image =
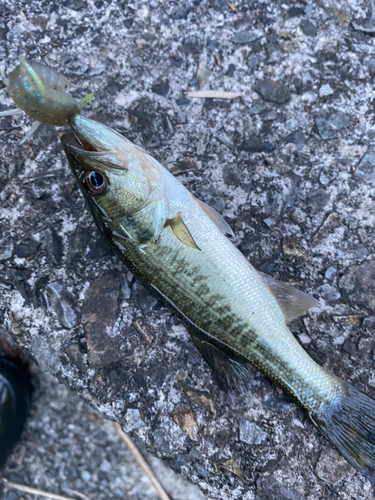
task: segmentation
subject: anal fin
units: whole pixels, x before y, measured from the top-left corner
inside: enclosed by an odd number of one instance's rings
[[[244,362],[232,358],[220,349],[209,342],[193,335],[193,340],[196,346],[217,377],[220,384],[225,388],[234,388],[241,391],[247,386],[254,377],[252,371],[252,365],[244,359]]]

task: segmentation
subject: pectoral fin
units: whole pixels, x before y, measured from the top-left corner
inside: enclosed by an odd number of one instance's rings
[[[195,249],[200,250],[195,241],[188,228],[182,219],[181,215],[178,215],[172,219],[167,221],[167,223],[171,228],[176,237],[184,244],[190,247]]]
[[[200,200],[194,197],[194,199],[200,207],[216,226],[222,231],[224,235],[235,236],[231,228],[221,215],[212,208]]]
[[[274,279],[270,276],[259,271],[260,275],[266,283],[269,289],[281,308],[285,317],[286,322],[288,322],[304,313],[309,309],[316,306],[318,302],[315,298],[287,284]]]

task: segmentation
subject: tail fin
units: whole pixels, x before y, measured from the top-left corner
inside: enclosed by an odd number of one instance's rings
[[[309,414],[312,421],[326,437],[350,463],[353,467],[371,480],[375,482],[375,401],[354,387],[348,384],[344,384],[344,392],[338,394],[336,398],[329,404],[325,405],[317,414]]]

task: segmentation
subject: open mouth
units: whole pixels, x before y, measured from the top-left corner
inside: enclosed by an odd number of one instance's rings
[[[76,132],[71,132],[61,135],[61,141],[65,150],[73,154],[77,154],[81,156],[92,157],[100,157],[107,152],[102,150],[102,151],[95,149],[95,147],[77,134]]]
[[[85,162],[83,160],[91,160],[97,164],[101,164],[107,168],[126,170],[128,161],[127,154],[127,142],[122,136],[110,128],[93,120],[77,115],[75,115],[68,120],[71,131],[62,135],[61,140],[65,151],[67,155],[76,164]]]

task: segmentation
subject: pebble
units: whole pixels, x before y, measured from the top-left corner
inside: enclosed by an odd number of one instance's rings
[[[367,63],[366,65],[371,76],[375,76],[375,59],[373,58],[371,58]]]
[[[273,152],[276,148],[277,147],[273,144],[269,142],[264,142],[263,143],[261,139],[253,138],[252,139],[244,140],[240,146],[241,150],[254,153],[258,153],[262,152],[269,153]]]
[[[360,264],[351,266],[341,278],[339,281],[339,285],[346,293],[351,303],[355,303],[361,306],[363,306],[375,311],[375,283],[373,278],[375,275],[375,260],[370,260]]]
[[[338,132],[350,127],[355,123],[351,115],[340,111],[331,113],[327,118],[320,116],[315,119],[315,121],[320,137],[324,140],[333,139],[338,136]]]
[[[59,265],[62,263],[63,253],[63,241],[60,235],[54,230],[47,229],[44,233],[46,245],[46,250],[49,258],[51,262],[55,265]]]
[[[12,491],[9,492],[5,494],[4,500],[18,500],[20,498],[18,494]]]
[[[293,236],[283,238],[282,243],[282,248],[283,254],[287,257],[306,257],[307,255],[306,245],[301,241],[297,238]]]
[[[12,256],[14,245],[11,243],[4,245],[0,248],[0,262],[3,261],[10,259]]]
[[[302,130],[298,129],[297,130],[291,133],[287,136],[286,135],[285,140],[286,142],[295,144],[298,146],[302,146],[305,144],[306,140]]]
[[[139,410],[137,409],[128,408],[125,415],[125,419],[124,428],[125,432],[130,432],[134,430],[138,430],[145,426],[145,425],[141,417]]]
[[[335,288],[330,285],[330,284],[327,283],[317,288],[317,291],[322,298],[329,302],[338,301],[341,297],[341,295],[339,291]]]
[[[115,363],[121,359],[120,343],[119,336],[113,336],[109,334],[118,316],[118,300],[120,292],[120,284],[117,278],[112,275],[105,275],[94,280],[86,290],[84,300],[82,306],[82,323],[87,342],[87,358],[91,368],[101,368],[110,364]]]
[[[369,150],[363,157],[357,167],[354,173],[359,176],[363,176],[365,180],[371,180],[373,183],[375,180],[375,151]]]
[[[177,99],[176,100],[177,105],[180,106],[184,106],[190,104],[190,101],[184,94]]]
[[[293,488],[287,487],[282,484],[272,475],[268,476],[260,475],[258,480],[256,484],[256,493],[255,500],[305,500],[306,498],[303,494]]]
[[[357,348],[355,343],[349,340],[348,340],[343,344],[342,348],[344,351],[350,354],[354,354],[357,352]]]
[[[303,15],[305,15],[305,11],[302,8],[298,7],[293,7],[289,9],[287,16],[289,18],[297,17]]]
[[[123,22],[125,27],[129,29],[130,28],[131,28],[134,22],[134,17],[132,17],[125,19]]]
[[[57,281],[49,284],[46,288],[46,292],[48,299],[49,306],[57,313],[58,319],[61,326],[71,330],[78,322],[78,317],[76,311],[77,303],[77,299],[71,292],[67,290],[65,283],[62,281]]]
[[[264,100],[278,104],[282,104],[286,102],[290,99],[290,90],[286,86],[279,82],[269,79],[265,79],[257,82],[254,89]]]
[[[310,21],[306,19],[304,19],[303,21],[302,19],[300,26],[302,31],[306,36],[310,36],[314,37],[317,36],[317,27]]]
[[[184,53],[187,54],[193,55],[194,54],[198,54],[200,51],[200,41],[197,37],[193,36],[188,36],[184,41],[181,48]]]
[[[244,442],[250,445],[259,445],[267,438],[267,434],[259,427],[254,423],[251,422],[245,418],[242,418],[240,422],[239,435],[239,439]]]
[[[152,91],[157,94],[165,97],[168,95],[169,89],[170,89],[168,80],[164,81],[162,81],[154,84],[153,86],[152,84]]]
[[[170,168],[170,172],[174,175],[178,175],[187,173],[192,171],[196,171],[198,168],[197,164],[193,161],[188,159],[184,159],[179,161],[174,165]]]
[[[263,102],[259,101],[255,101],[254,103],[249,110],[249,115],[251,116],[259,114],[267,110],[268,109],[266,105]]]
[[[232,42],[236,44],[243,44],[252,42],[261,36],[257,33],[248,31],[241,31],[236,33],[234,37],[232,38]]]
[[[191,9],[190,5],[186,3],[182,3],[176,7],[172,12],[171,14],[171,18],[176,20],[181,19],[187,19],[187,17]]]
[[[339,481],[345,477],[348,481],[355,472],[346,459],[341,456],[334,448],[330,448],[322,452],[315,468],[315,472],[318,477],[332,485],[334,485]]]
[[[87,372],[86,366],[83,360],[83,358],[79,348],[79,344],[71,344],[71,345],[67,347],[65,351],[70,361],[77,369],[83,373]]]
[[[138,56],[134,57],[130,60],[131,65],[135,67],[142,67],[144,65],[142,57]]]
[[[319,96],[322,97],[326,97],[333,94],[334,92],[330,85],[329,84],[325,84],[321,86],[319,90]]]
[[[37,252],[39,248],[40,244],[39,242],[33,239],[28,239],[30,240],[14,245],[14,252],[18,258],[24,258],[29,257]]]
[[[227,76],[232,77],[234,75],[235,69],[236,69],[234,64],[230,63],[232,64],[229,64],[228,68],[225,74]]]

